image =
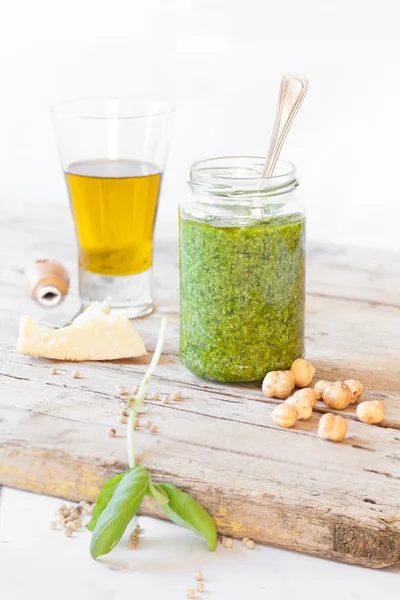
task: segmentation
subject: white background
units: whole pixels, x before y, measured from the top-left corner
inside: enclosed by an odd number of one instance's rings
[[[209,553],[203,540],[194,533],[158,519],[138,517],[142,530],[137,551],[128,550],[128,536],[134,525],[110,554],[97,561],[92,560],[89,553],[90,535],[88,531],[79,531],[68,540],[61,529],[54,531],[49,526],[55,511],[61,504],[61,500],[14,490],[3,488],[0,509],[0,569],[2,598],[11,600],[186,600],[186,589],[196,586],[195,573],[201,571],[204,576],[205,593],[196,593],[196,600],[370,600],[399,600],[399,569],[374,570],[339,563],[267,546],[256,545],[255,550],[249,551],[237,539],[231,550],[219,545],[215,553]]]
[[[287,71],[303,72],[310,80],[310,91],[282,155],[298,166],[301,196],[308,208],[310,238],[335,242],[400,250],[399,222],[398,153],[400,93],[400,24],[398,0],[73,0],[63,3],[52,0],[15,0],[2,3],[0,23],[0,67],[1,79],[0,112],[0,198],[3,206],[25,211],[37,201],[67,202],[48,109],[54,101],[75,97],[101,95],[136,95],[170,99],[178,107],[162,199],[158,231],[175,233],[176,205],[185,193],[189,167],[194,160],[225,154],[266,154],[280,78]]]

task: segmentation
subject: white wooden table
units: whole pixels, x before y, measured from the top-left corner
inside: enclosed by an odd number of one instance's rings
[[[123,600],[128,598],[174,600],[185,600],[187,587],[195,587],[194,574],[199,570],[203,571],[206,594],[196,594],[196,599],[241,600],[245,598],[269,600],[373,600],[380,598],[387,600],[398,600],[400,587],[400,569],[375,570],[338,563],[271,547],[258,545],[254,551],[248,551],[236,540],[233,548],[228,550],[220,546],[215,553],[209,553],[198,536],[169,523],[149,517],[140,517],[139,522],[144,529],[138,550],[130,552],[123,542],[101,562],[93,561],[89,554],[90,532],[82,532],[72,538],[66,538],[61,530],[53,532],[49,526],[54,510],[61,504],[60,500],[3,487],[0,506],[0,597],[9,600],[24,600],[30,598],[45,600]]]

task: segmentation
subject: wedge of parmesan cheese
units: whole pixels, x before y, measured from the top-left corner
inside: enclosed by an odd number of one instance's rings
[[[108,360],[141,356],[147,354],[143,341],[128,318],[122,314],[112,314],[107,304],[94,303],[67,326],[59,329],[53,329],[39,325],[26,315],[21,317],[17,350],[21,353],[33,356],[71,361]]]

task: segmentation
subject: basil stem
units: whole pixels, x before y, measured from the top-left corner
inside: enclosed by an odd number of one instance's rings
[[[164,343],[166,329],[168,321],[167,317],[163,317],[155,350],[150,364],[140,385],[139,391],[135,398],[129,398],[128,402],[131,410],[129,415],[127,437],[129,464],[130,468],[135,467],[136,455],[134,433],[134,423],[137,413],[145,412],[143,403],[148,385],[151,377],[157,365],[161,355]]]

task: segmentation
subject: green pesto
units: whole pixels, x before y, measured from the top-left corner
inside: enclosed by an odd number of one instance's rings
[[[304,241],[305,219],[299,215],[274,219],[251,226],[237,227],[217,226],[184,218],[180,219],[180,355],[183,363],[194,373],[206,379],[229,382],[260,381],[268,371],[290,368],[292,362],[304,353],[305,254]]]

